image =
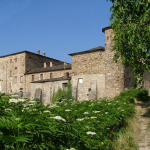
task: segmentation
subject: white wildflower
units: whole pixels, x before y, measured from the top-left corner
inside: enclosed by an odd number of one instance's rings
[[[9,99],[9,103],[13,102],[16,103],[19,101],[16,99]]]
[[[108,112],[105,112],[105,114],[108,114]]]
[[[42,112],[49,112],[50,114],[50,111],[49,110],[46,110]]]
[[[90,118],[93,118],[91,119],[98,118],[94,116]]]
[[[111,105],[111,103],[108,103],[108,105]]]
[[[90,105],[88,106],[93,106],[94,104],[93,103]]]
[[[29,103],[36,103],[36,101],[29,101]]]
[[[77,150],[73,148],[69,148],[71,149],[65,149],[68,150]]]
[[[96,133],[94,132],[88,131],[90,132],[86,132],[87,135],[96,135]]]
[[[89,114],[89,112],[85,112],[82,114]]]
[[[101,111],[92,111],[95,113],[99,113]]]
[[[20,119],[21,118],[16,118],[15,120],[19,121]]]
[[[64,110],[67,112],[72,111],[70,110]]]
[[[83,121],[85,119],[83,118],[79,118],[75,120],[79,121]]]
[[[57,120],[61,120],[65,122],[66,122],[66,120],[60,116],[57,116],[53,117],[49,117]]]
[[[12,111],[12,109],[7,108],[4,110],[8,111]]]
[[[106,128],[109,130],[111,128]]]
[[[122,111],[124,111],[123,109]]]

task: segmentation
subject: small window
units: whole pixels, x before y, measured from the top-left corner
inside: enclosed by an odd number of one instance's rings
[[[15,76],[14,82],[17,83],[17,76]]]
[[[12,63],[12,59],[10,59],[10,63]]]
[[[54,78],[53,77],[53,73],[50,73],[50,79]]]
[[[17,67],[15,67],[15,70],[17,70]]]
[[[23,83],[23,76],[20,77],[20,82]]]
[[[40,74],[40,80],[43,80],[43,74]]]
[[[34,80],[34,75],[32,75],[32,83]]]
[[[10,71],[10,77],[12,77],[12,71]]]
[[[68,83],[62,83],[62,85],[63,89],[67,89],[68,85]]]
[[[83,83],[83,79],[81,78],[79,78],[78,81],[78,83]]]
[[[29,57],[29,59],[32,59],[32,57]]]
[[[11,88],[11,83],[9,83],[9,88]]]
[[[17,62],[17,58],[15,58],[15,62]]]

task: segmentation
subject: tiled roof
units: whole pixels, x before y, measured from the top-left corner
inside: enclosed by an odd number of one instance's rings
[[[52,71],[65,70],[63,69],[68,70],[72,69],[71,68],[71,64],[65,64],[65,68],[64,65],[59,65],[51,67],[41,68],[35,68],[32,70],[27,72],[26,74],[30,74],[44,72],[48,72]]]
[[[104,28],[103,27],[102,32],[105,32],[105,30],[112,29],[112,28],[113,27],[109,26]]]
[[[0,58],[7,57],[8,56],[15,55],[23,53],[28,53],[32,54],[37,55],[40,57],[48,58],[54,60],[61,62],[62,62],[62,61],[55,59],[45,56],[38,54],[25,50],[20,52],[19,52],[6,55],[0,56]]]
[[[72,78],[68,77],[70,78],[58,77],[60,78],[56,78],[48,79],[40,80],[32,82],[30,83],[39,83],[52,82],[57,81],[70,80]]]
[[[106,49],[104,47],[100,46],[93,48],[88,50],[79,52],[68,54],[68,55],[72,56],[82,54],[89,53],[97,51],[104,51]]]

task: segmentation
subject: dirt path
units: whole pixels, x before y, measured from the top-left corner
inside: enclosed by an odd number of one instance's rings
[[[139,136],[140,140],[139,141],[139,150],[150,150],[150,103],[148,103],[141,106],[143,107],[142,110],[141,115],[139,119],[139,121],[141,132]]]

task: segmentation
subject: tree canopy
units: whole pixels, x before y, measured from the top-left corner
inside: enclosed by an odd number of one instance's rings
[[[142,77],[145,69],[148,69],[150,72],[150,0],[110,0],[113,4],[111,8],[110,9],[112,13],[112,14],[110,18],[111,22],[111,25],[114,31],[115,36],[114,39],[114,45],[112,50],[116,52],[115,55],[114,60],[117,60],[120,56],[123,62],[123,63],[131,66],[133,70],[136,77]]]

